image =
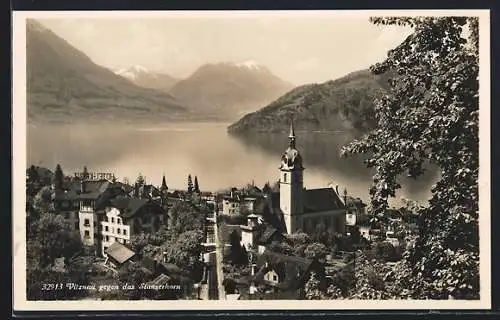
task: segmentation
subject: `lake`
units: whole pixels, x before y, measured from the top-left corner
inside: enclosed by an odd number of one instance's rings
[[[288,142],[287,133],[275,134],[251,134],[237,137],[228,134],[226,130],[228,123],[178,123],[155,127],[105,124],[77,125],[61,125],[49,124],[29,125],[27,135],[27,163],[47,167],[53,170],[59,162],[65,174],[70,175],[87,165],[89,171],[100,172],[113,172],[120,181],[126,177],[133,183],[139,174],[145,176],[147,182],[160,186],[163,173],[170,188],[186,189],[188,175],[197,176],[201,190],[214,191],[233,186],[238,187],[253,182],[261,188],[267,181],[272,183],[278,179],[281,153],[287,148]],[[305,188],[317,188],[324,187],[331,183],[337,184],[340,190],[347,189],[351,195],[367,200],[372,171],[365,168],[360,158],[340,158],[339,153],[340,147],[354,138],[344,133],[327,133],[303,132],[297,131],[297,148],[302,154],[305,168],[304,177]],[[404,187],[396,195],[417,200],[428,199],[430,186],[437,179],[436,174],[429,174],[416,181],[402,178],[400,182]]]

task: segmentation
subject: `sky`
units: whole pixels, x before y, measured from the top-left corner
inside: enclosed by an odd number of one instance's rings
[[[217,14],[156,16],[151,18],[137,17],[86,17],[41,19],[40,22],[78,49],[84,52],[97,64],[112,69],[128,68],[133,65],[140,65],[151,71],[166,73],[176,77],[185,78],[205,63],[231,62],[238,63],[251,60],[268,67],[274,74],[296,85],[310,83],[319,83],[338,78],[351,72],[367,68],[372,64],[383,60],[389,50],[399,45],[411,31],[403,27],[391,26],[376,26],[370,23],[368,14],[362,15],[352,15],[340,14],[336,12],[313,14],[262,13],[244,14],[231,13]]]

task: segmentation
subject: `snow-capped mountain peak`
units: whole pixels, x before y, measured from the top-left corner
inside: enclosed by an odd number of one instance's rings
[[[142,66],[138,65],[135,65],[129,68],[124,68],[114,71],[114,73],[123,77],[131,80],[135,80],[140,73],[148,73],[148,69]]]
[[[140,65],[135,65],[130,68],[130,69],[137,72],[148,72],[148,69]]]
[[[241,68],[244,68],[252,70],[261,71],[264,69],[262,65],[261,65],[257,62],[253,60],[249,60],[247,61],[235,64],[235,65]]]

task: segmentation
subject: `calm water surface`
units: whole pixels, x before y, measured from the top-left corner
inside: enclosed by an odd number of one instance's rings
[[[277,180],[281,154],[287,147],[287,134],[255,134],[235,137],[226,133],[227,123],[182,123],[159,127],[137,127],[122,125],[28,125],[28,164],[42,165],[53,169],[59,162],[67,175],[80,170],[86,165],[90,171],[113,172],[121,180],[125,177],[134,182],[139,173],[145,176],[148,183],[160,185],[163,172],[170,188],[186,188],[188,174],[197,175],[201,190],[216,190],[233,186],[241,186],[253,181],[260,187],[267,181],[273,182]],[[313,133],[297,132],[297,147],[302,154],[305,168],[304,183],[307,188],[325,187],[330,183],[338,184],[341,190],[345,187],[352,194],[366,200],[372,172],[366,169],[359,158],[344,159],[339,157],[339,151],[342,145],[353,139],[349,135],[337,133]],[[416,181],[401,179],[404,188],[397,195],[422,201],[428,197],[430,185],[435,181],[436,176],[429,174]]]

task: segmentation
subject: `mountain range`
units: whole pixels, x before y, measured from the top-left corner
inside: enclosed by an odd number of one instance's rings
[[[97,65],[90,58],[35,20],[28,20],[26,25],[27,93],[27,105],[28,121],[44,121],[57,122],[97,120],[146,119],[161,119],[170,120],[183,119],[190,116],[190,111],[168,93],[141,87],[103,67]]]
[[[176,83],[180,81],[180,80],[165,73],[153,72],[142,66],[138,65],[133,66],[128,68],[119,69],[114,71],[117,75],[121,76],[129,80],[135,84],[142,87],[159,90],[165,92],[169,92]]]
[[[368,70],[361,70],[347,75],[341,78],[320,84],[310,84],[297,87],[271,103],[257,111],[248,114],[228,127],[228,132],[236,134],[241,133],[283,131],[288,130],[292,120],[297,130],[318,131],[336,131],[365,132],[373,128],[375,124],[374,105],[374,100],[387,90],[388,75],[374,75]]]
[[[198,112],[209,112],[236,119],[248,112],[254,111],[271,102],[293,88],[292,84],[286,82],[275,75],[267,68],[253,61],[247,61],[243,63],[220,63],[203,65],[187,78],[174,85],[170,92],[175,97]]]
[[[338,79],[319,84],[310,84],[296,87],[273,74],[268,68],[254,61],[239,63],[218,63],[202,65],[185,79],[177,79],[167,74],[150,71],[138,65],[113,71],[94,63],[90,58],[35,20],[28,20],[27,25],[27,101],[28,121],[61,121],[66,122],[95,120],[156,121],[203,120],[236,121],[228,129],[230,133],[281,131],[286,130],[293,118],[297,130],[322,131],[368,131],[375,123],[373,101],[386,90],[387,76],[376,76],[365,70],[354,72]]]

